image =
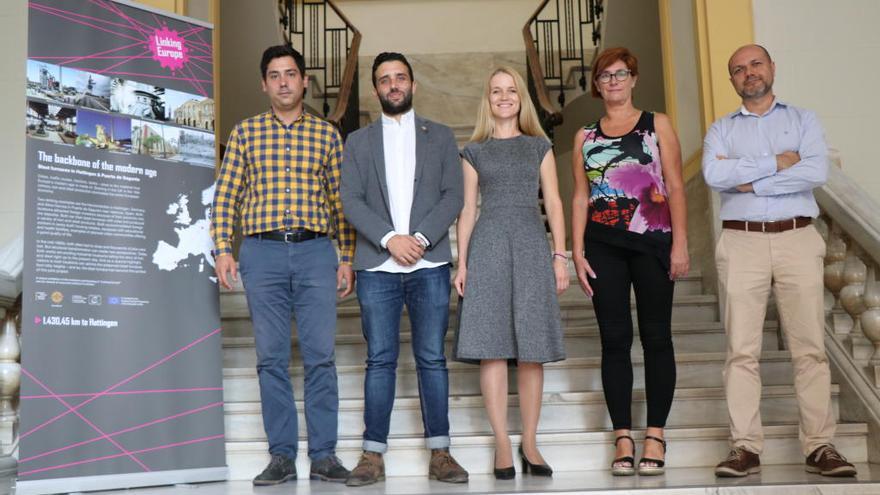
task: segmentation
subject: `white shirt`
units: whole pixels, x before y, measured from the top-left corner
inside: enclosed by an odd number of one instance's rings
[[[399,121],[382,114],[381,118],[382,128],[386,179],[390,212],[394,230],[387,233],[381,240],[382,247],[387,249],[387,242],[395,235],[410,235],[410,217],[414,193],[416,154],[414,109],[400,116]],[[390,256],[383,264],[367,270],[394,273],[409,273],[419,269],[437,267],[445,263],[429,262],[423,258],[413,265],[405,266],[399,264]]]

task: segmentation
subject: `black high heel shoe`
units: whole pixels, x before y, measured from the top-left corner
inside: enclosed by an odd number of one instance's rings
[[[509,480],[514,479],[515,475],[515,469],[513,465],[509,467],[501,468],[494,467],[495,463],[493,459],[493,473],[496,480]]]
[[[534,464],[529,461],[525,455],[521,445],[519,448],[519,453],[522,464],[522,470],[523,474],[527,474],[531,471],[531,475],[540,476],[551,477],[553,472],[552,468],[546,464]]]

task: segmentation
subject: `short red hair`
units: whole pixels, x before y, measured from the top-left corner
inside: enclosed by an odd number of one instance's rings
[[[608,67],[618,61],[624,62],[633,77],[638,76],[638,60],[636,56],[625,47],[614,47],[603,50],[597,57],[591,71],[591,95],[596,98],[602,98],[598,89],[596,78]]]

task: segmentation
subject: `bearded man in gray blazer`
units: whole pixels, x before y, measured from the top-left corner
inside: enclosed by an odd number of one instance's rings
[[[362,327],[368,350],[365,390],[363,455],[346,482],[350,486],[368,485],[384,479],[384,459],[394,398],[399,344],[400,317],[405,304],[411,320],[413,353],[416,361],[422,417],[427,448],[431,450],[429,478],[458,484],[468,480],[468,473],[449,455],[448,380],[444,345],[449,313],[451,251],[448,236],[449,228],[459,213],[463,202],[462,170],[457,146],[452,129],[417,116],[412,109],[412,97],[416,89],[411,66],[402,54],[382,53],[375,58],[372,71],[372,81],[383,112],[380,119],[351,134],[345,143],[340,193],[346,218],[358,233],[354,265],[357,275],[357,292],[362,314]]]

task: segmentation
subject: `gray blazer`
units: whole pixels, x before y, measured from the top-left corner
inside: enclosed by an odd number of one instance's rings
[[[416,163],[413,198],[410,220],[410,233],[421,232],[431,243],[423,258],[433,262],[452,262],[448,232],[449,228],[458,215],[463,205],[463,181],[461,161],[454,134],[449,127],[415,116]],[[389,257],[389,253],[381,247],[381,238],[394,229],[389,206],[381,119],[349,135],[345,143],[340,191],[345,217],[357,232],[357,242],[353,268],[359,270],[377,267]]]

